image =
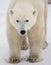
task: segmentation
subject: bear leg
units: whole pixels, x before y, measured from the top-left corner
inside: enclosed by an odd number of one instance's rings
[[[40,35],[39,32],[37,29],[36,28],[35,32],[33,28],[28,32],[28,37],[30,45],[29,44],[30,48],[30,54],[28,60],[31,62],[35,62],[42,61],[41,52],[42,52],[42,48],[44,41],[44,33],[42,31]],[[38,32],[36,32],[37,30]],[[41,30],[40,29],[40,31],[41,31]]]
[[[9,29],[7,29],[7,35],[9,46],[9,50],[10,52],[8,62],[11,63],[17,63],[21,61],[20,55],[21,45],[23,39],[21,38],[23,37],[20,37],[15,29],[14,29],[11,25]]]
[[[32,41],[32,44],[30,41],[30,54],[28,60],[31,62],[37,62],[42,61],[41,53],[42,49],[40,45],[37,44],[40,44],[35,42],[35,45]],[[37,47],[37,45],[38,45],[38,46]]]

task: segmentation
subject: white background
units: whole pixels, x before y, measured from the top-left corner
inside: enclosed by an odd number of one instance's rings
[[[9,50],[7,39],[6,34],[6,14],[8,6],[10,2],[10,0],[0,0],[0,65],[13,65],[13,64],[6,63],[8,62],[5,60],[8,56],[9,52],[8,50]],[[43,55],[44,59],[42,62],[34,63],[30,63],[24,60],[23,60],[19,63],[14,65],[50,65],[51,65],[51,4],[49,5],[48,6],[48,11],[47,24],[47,34],[46,39],[49,45],[48,45],[47,49],[43,51]],[[24,57],[24,58],[28,56],[28,51],[23,51],[23,53],[21,52],[22,57]]]

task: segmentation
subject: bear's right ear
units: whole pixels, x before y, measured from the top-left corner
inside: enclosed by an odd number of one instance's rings
[[[33,11],[33,16],[36,12],[37,11]]]
[[[11,16],[13,14],[13,10],[10,10]]]

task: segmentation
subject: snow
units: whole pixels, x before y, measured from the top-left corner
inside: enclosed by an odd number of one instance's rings
[[[28,58],[29,52],[28,54],[29,50],[25,51],[22,51],[21,54],[22,57],[26,59],[23,59],[20,63],[12,64],[9,63],[5,60],[8,58],[9,52],[9,48],[6,34],[6,13],[8,6],[6,5],[9,5],[10,1],[8,0],[4,0],[6,1],[2,0],[2,1],[0,0],[0,8],[1,8],[0,11],[0,65],[51,65],[51,4],[49,5],[48,6],[48,11],[47,24],[47,34],[46,39],[48,43],[48,47],[43,51],[43,56],[44,60],[41,62],[33,63],[29,63],[31,62],[26,61],[27,56]],[[4,4],[4,5],[3,6],[3,4]],[[5,9],[5,7],[6,7],[6,8]]]

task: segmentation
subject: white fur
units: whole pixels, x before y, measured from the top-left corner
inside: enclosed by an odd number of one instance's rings
[[[21,47],[25,48],[27,43],[25,40],[26,40],[26,37],[28,37],[29,43],[30,52],[29,57],[30,60],[29,61],[33,62],[37,61],[37,58],[39,62],[40,60],[39,59],[41,55],[42,49],[43,48],[45,48],[46,42],[45,43],[46,29],[46,25],[47,11],[47,5],[46,1],[48,0],[11,0],[11,2],[8,9],[7,16],[7,35],[9,44],[10,52],[10,58],[9,58],[11,63],[12,62],[14,61],[12,60],[18,59],[19,62],[20,58],[20,51]],[[20,36],[20,32],[21,30],[25,30],[27,35],[23,36],[24,37]],[[26,23],[25,20],[29,19],[28,20],[30,21]],[[21,21],[18,23],[15,21],[17,20]],[[33,16],[33,11],[35,11],[35,13]]]

